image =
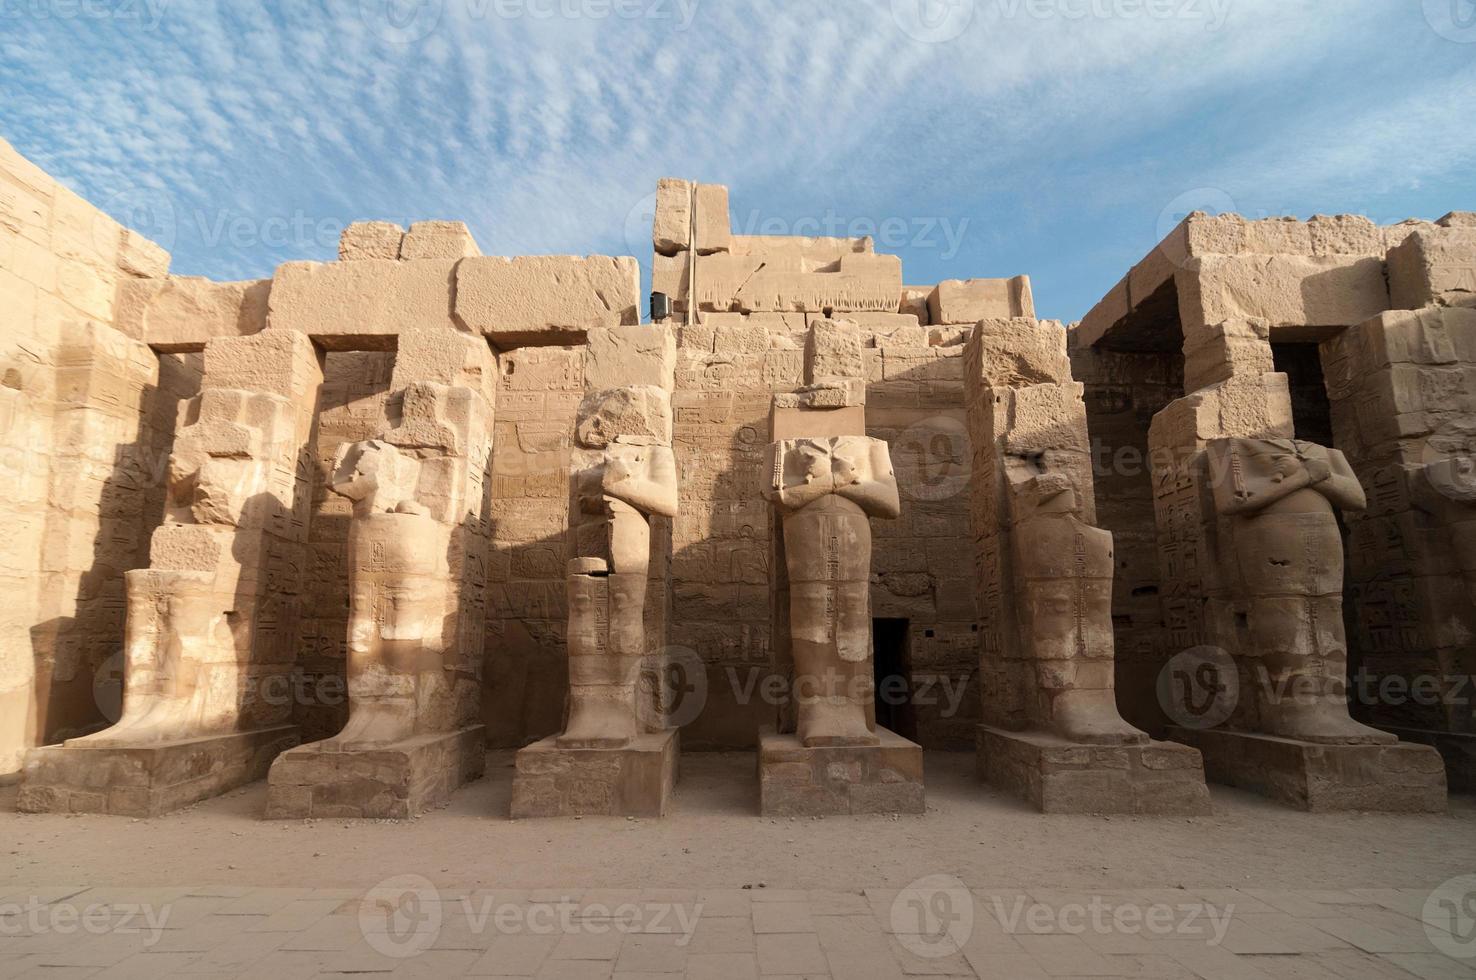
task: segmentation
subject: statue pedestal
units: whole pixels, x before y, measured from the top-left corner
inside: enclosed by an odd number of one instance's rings
[[[1403,741],[1434,747],[1444,759],[1449,790],[1456,792],[1469,792],[1476,789],[1476,734],[1386,726],[1380,725],[1379,729],[1395,735]]]
[[[1205,815],[1212,812],[1200,753],[1184,745],[1156,741],[1140,745],[1094,745],[1071,742],[1054,735],[1032,732],[1013,732],[980,725],[977,738],[978,773],[982,779],[1021,798],[1043,813]]]
[[[264,777],[279,754],[300,742],[297,726],[285,725],[256,731],[221,734],[135,746],[91,746],[80,742],[36,748],[27,755],[16,807],[22,812],[85,812],[137,817],[157,816],[221,794]]]
[[[805,747],[796,735],[761,732],[759,749],[760,809],[762,816],[817,816],[878,813],[926,813],[922,747],[884,728],[878,728],[879,746]]]
[[[485,726],[476,725],[450,732],[425,734],[384,746],[341,748],[330,741],[309,743],[282,754],[270,768],[266,819],[351,818],[407,819],[448,801],[457,787],[481,777],[485,768]]]
[[[511,808],[512,819],[578,816],[623,816],[662,817],[668,808],[677,777],[679,749],[677,730],[641,735],[626,746],[618,749],[576,749],[559,747],[556,735],[521,749],[516,755]]]
[[[1439,753],[1429,746],[1404,743],[1364,745],[1318,744],[1259,734],[1218,730],[1194,730],[1176,727],[1169,729],[1169,738],[1201,750],[1208,778],[1217,783],[1239,787],[1306,811],[1446,812],[1446,782],[1444,764]]]

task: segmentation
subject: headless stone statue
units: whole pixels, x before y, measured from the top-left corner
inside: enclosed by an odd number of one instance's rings
[[[1069,741],[1090,744],[1147,744],[1149,736],[1123,721],[1116,706],[1114,679],[1114,642],[1111,609],[1114,566],[1112,533],[1081,521],[1076,491],[1065,474],[1036,472],[1032,464],[1017,460],[1007,467],[1012,519],[1011,545],[1017,603],[1018,624],[1036,676],[1036,703],[1031,712],[1051,731]]]
[[[1365,494],[1342,453],[1301,440],[1215,439],[1208,446],[1216,510],[1228,520],[1233,556],[1229,570],[1244,617],[1239,646],[1242,657],[1258,659],[1266,671],[1266,683],[1251,684],[1263,733],[1329,744],[1393,743],[1398,739],[1355,722],[1350,716],[1346,698],[1347,643],[1343,618],[1344,557],[1342,539],[1333,507],[1359,511],[1366,506]]]
[[[678,496],[675,456],[668,446],[614,443],[602,451],[603,463],[588,474],[589,482],[599,482],[578,497],[581,512],[603,524],[608,557],[577,558],[570,563],[567,585],[570,611],[568,642],[570,673],[569,714],[565,732],[556,739],[559,748],[623,748],[640,733],[635,696],[642,660],[647,651],[644,615],[651,550],[650,516],[676,516]]]
[[[880,740],[868,723],[866,707],[872,700],[873,677],[869,591],[871,546],[870,517],[896,518],[901,514],[898,490],[886,442],[862,436],[842,436],[825,439],[783,439],[771,445],[773,480],[765,495],[781,512],[789,587],[791,649],[795,667],[794,693],[798,710],[797,734],[805,747],[877,745]]]
[[[393,743],[420,733],[424,705],[441,681],[446,647],[447,608],[449,531],[410,498],[415,486],[417,463],[386,443],[371,441],[346,447],[340,453],[332,483],[333,491],[355,502],[349,541],[350,608],[347,669],[350,713],[346,727],[326,744],[343,747]]]

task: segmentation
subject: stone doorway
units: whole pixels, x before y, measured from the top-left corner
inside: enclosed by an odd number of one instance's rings
[[[874,675],[876,685],[875,702],[876,724],[908,739],[915,740],[917,733],[916,711],[913,702],[912,664],[910,638],[910,620],[905,618],[874,618],[873,623]]]

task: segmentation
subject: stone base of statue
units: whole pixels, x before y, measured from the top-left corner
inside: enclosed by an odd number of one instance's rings
[[[1136,745],[1096,745],[1074,742],[1046,733],[1008,731],[980,725],[977,735],[977,772],[983,780],[1018,797],[1044,813],[1175,815],[1205,815],[1212,812],[1200,753],[1182,744],[1155,741]]]
[[[1434,730],[1379,726],[1382,730],[1394,735],[1403,741],[1433,747],[1441,754],[1445,764],[1448,789],[1453,792],[1469,792],[1476,788],[1476,734],[1447,732]]]
[[[763,816],[818,816],[885,813],[925,814],[922,747],[884,728],[877,728],[880,744],[872,746],[805,747],[795,734],[761,733],[759,751],[760,811]]]
[[[473,725],[452,732],[423,734],[399,742],[373,747],[338,746],[331,740],[311,743],[282,754],[270,769],[266,815],[267,819],[348,818],[408,819],[447,802],[460,786],[480,778],[485,771],[485,726]]]
[[[1306,811],[1445,812],[1447,792],[1445,768],[1439,752],[1429,746],[1405,743],[1351,745],[1315,743],[1267,735],[1223,730],[1194,730],[1176,727],[1168,729],[1169,738],[1200,750],[1208,777],[1212,782],[1238,787]]]
[[[69,812],[151,817],[171,812],[263,778],[278,756],[300,742],[297,726],[286,725],[255,731],[213,735],[135,746],[92,746],[77,742],[33,749],[27,755],[16,807],[22,812]]]
[[[581,816],[664,817],[678,777],[679,739],[677,730],[641,735],[622,748],[560,748],[557,735],[521,749],[516,755],[511,810],[512,819]]]

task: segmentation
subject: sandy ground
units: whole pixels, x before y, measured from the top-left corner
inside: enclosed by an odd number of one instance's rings
[[[1046,817],[975,781],[969,754],[930,753],[927,760],[929,806],[927,816],[771,820],[758,817],[754,756],[745,753],[687,754],[673,812],[665,820],[583,819],[508,821],[512,753],[491,754],[486,779],[463,789],[449,806],[410,822],[263,821],[264,782],[165,817],[145,821],[114,817],[15,814],[15,787],[0,790],[0,884],[27,888],[66,884],[152,886],[201,885],[368,887],[390,875],[418,872],[442,887],[728,888],[741,887],[836,889],[899,887],[926,874],[955,874],[971,887],[1087,889],[1185,887],[1335,888],[1378,887],[1428,888],[1457,875],[1476,872],[1476,797],[1455,798],[1444,817],[1298,813],[1236,790],[1212,787],[1216,815],[1202,818]]]

